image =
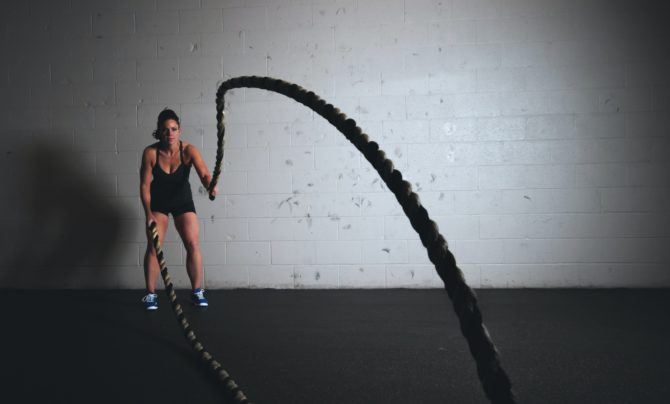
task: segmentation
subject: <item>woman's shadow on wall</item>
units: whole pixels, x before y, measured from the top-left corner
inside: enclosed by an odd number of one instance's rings
[[[4,182],[7,193],[0,201],[5,216],[0,249],[0,288],[55,288],[108,287],[116,285],[114,267],[109,264],[118,248],[120,239],[126,231],[122,210],[98,184],[93,173],[94,165],[79,154],[50,142],[32,142],[28,145],[3,151],[1,168],[6,177]]]

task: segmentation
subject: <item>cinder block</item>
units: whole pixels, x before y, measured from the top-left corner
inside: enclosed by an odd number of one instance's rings
[[[283,79],[287,81],[295,82],[301,77],[307,77],[311,75],[312,71],[310,56],[310,52],[306,51],[283,51],[280,49],[270,49],[268,53],[267,63],[269,76]]]
[[[470,118],[435,119],[430,120],[430,142],[469,142],[476,141],[479,135],[479,131],[477,127],[477,118]]]
[[[223,27],[224,31],[232,31],[237,32],[245,30],[264,30],[268,29],[267,18],[268,20],[266,7],[246,7],[242,8],[227,8],[223,14]]]
[[[141,215],[140,211],[144,212],[143,211],[139,198],[135,197],[118,197],[114,198],[110,198],[111,205],[115,207],[119,216],[124,219],[138,219],[144,217],[143,212]]]
[[[602,208],[603,212],[663,212],[669,201],[670,203],[670,190],[666,188],[609,188],[599,190],[602,197]]]
[[[476,41],[482,43],[498,43],[502,42],[513,43],[518,43],[536,39],[530,36],[529,28],[530,22],[528,19],[515,18],[506,19],[497,18],[491,19],[468,21],[474,28],[476,35]]]
[[[208,289],[249,288],[249,277],[248,266],[242,265],[229,265],[221,266],[217,265],[213,266],[207,265],[205,268],[205,284]]]
[[[179,77],[179,63],[178,59],[162,59],[160,60],[146,59],[137,61],[137,71],[138,81],[142,82],[149,81],[176,81]]]
[[[501,166],[482,166],[478,168],[479,180],[479,189],[508,189],[531,188],[572,188],[575,184],[575,167],[571,165],[530,165],[526,166],[520,165],[513,165]]]
[[[270,242],[228,242],[226,249],[226,264],[232,264],[267,265],[271,263],[270,246]]]
[[[526,126],[526,139],[561,139],[577,137],[577,129],[575,121],[575,115],[571,114],[565,115],[550,115],[528,116]]]
[[[526,89],[527,85],[527,68],[511,67],[498,67],[500,68],[488,69],[478,69],[476,73],[477,75],[477,91],[522,91]]]
[[[477,0],[473,1],[463,0],[453,0],[452,5],[452,18],[457,19],[466,19],[470,20],[481,19],[499,19],[502,14],[502,10],[504,5],[494,0]]]
[[[270,3],[267,10],[268,16],[272,15],[272,18],[268,18],[268,29],[304,29],[312,27],[312,11],[311,2],[300,1],[288,3],[283,2],[277,3]]]
[[[201,0],[156,0],[156,6],[158,10],[183,10],[196,9],[200,8]]]
[[[381,72],[358,72],[351,74],[337,74],[333,75],[334,87],[334,94],[339,97],[373,96],[374,95],[381,95]]]
[[[314,162],[316,170],[343,170],[360,167],[361,153],[350,145],[345,146],[323,147],[315,147],[315,153]]]
[[[206,268],[216,265],[224,265],[226,262],[226,242],[211,242],[203,240],[200,245],[201,249],[203,264]]]
[[[120,174],[115,176],[117,179],[117,190],[118,196],[129,197],[135,197],[139,198],[139,188],[140,184],[139,173],[134,174]],[[137,171],[139,172],[139,166]]]
[[[249,229],[249,236],[250,240],[269,241],[294,240],[294,224],[296,219],[290,218],[251,218],[248,223]]]
[[[670,181],[670,164],[661,162],[653,162],[651,163],[637,163],[624,165],[627,171],[627,178],[626,185],[637,186],[662,186]]]
[[[240,55],[243,50],[243,42],[246,34],[238,32],[231,32],[215,33],[202,33],[202,56],[213,57],[223,57],[224,60],[235,55]]]
[[[355,11],[355,20],[358,26],[362,26],[383,21],[388,24],[396,24],[400,25],[404,23],[404,2],[400,0],[369,0],[367,1],[357,3]]]
[[[247,173],[247,177],[248,185],[247,192],[257,194],[284,194],[292,192],[292,176],[290,172],[281,171],[279,172],[252,171]]]
[[[115,102],[114,85],[111,83],[98,83],[84,84],[84,83],[73,86],[73,90],[74,104],[77,106],[83,106],[87,107],[94,106],[98,106],[113,105]]]
[[[296,206],[300,204],[300,199],[290,195],[268,195],[262,194],[258,195],[243,194],[241,195],[226,195],[226,213],[228,217],[234,217],[238,218],[245,217],[249,218],[276,217],[290,217],[294,215],[293,211],[298,209]]]
[[[137,152],[96,152],[96,174],[137,174],[139,169],[139,158]]]
[[[129,13],[103,12],[100,11],[92,14],[92,32],[94,36],[123,35],[133,34],[135,30],[135,22],[133,14]]]
[[[337,234],[337,223],[330,218],[318,217],[312,217],[309,212],[302,217],[297,219],[294,218],[291,224],[294,240],[329,240],[333,241],[338,239]]]
[[[315,168],[314,148],[309,146],[304,147],[276,147],[270,150],[270,170],[291,170],[295,169],[304,170]]]
[[[338,222],[340,217],[349,216],[361,216],[361,209],[359,195],[355,193],[345,191],[336,193],[310,194],[298,194],[300,203],[293,208],[293,216],[305,217],[306,213],[310,213],[312,217],[325,217],[334,222]]]
[[[435,0],[416,0],[409,3],[405,3],[404,12],[405,22],[410,22],[419,23],[429,21],[450,19],[452,12],[452,3]]]
[[[506,67],[546,66],[551,63],[551,52],[552,44],[543,42],[510,42],[501,44],[501,66]]]
[[[517,243],[526,243],[526,247],[530,247],[530,251],[538,250],[536,244],[541,244],[544,249],[544,257],[540,260],[534,261],[538,263],[585,263],[583,264],[602,262],[611,260],[609,251],[608,240],[604,239],[586,238],[561,238],[563,239],[531,240],[518,240]],[[517,259],[513,253],[514,247],[510,247],[510,253],[507,260]],[[514,243],[514,240],[505,240],[506,243]]]
[[[50,80],[52,84],[72,85],[74,83],[83,83],[93,81],[93,66],[97,66],[86,59],[74,58],[62,58],[50,62],[51,78]],[[39,70],[25,73],[32,73],[31,85],[35,85],[41,82],[40,77],[44,75],[44,70]],[[17,81],[20,77],[13,76],[10,69],[10,83]],[[43,66],[37,66],[32,69],[42,69]],[[46,77],[47,83],[50,78]],[[14,81],[12,77],[17,77]],[[46,72],[48,75],[48,67]]]
[[[405,102],[404,96],[387,96],[360,97],[357,111],[360,115],[362,120],[384,120],[403,119],[406,117]]]
[[[384,265],[373,265],[365,264],[363,265],[341,265],[339,270],[340,288],[386,288],[386,273]]]
[[[337,192],[338,186],[337,174],[330,170],[295,170],[291,172],[292,176],[292,187],[291,192],[296,192],[301,194],[310,193],[314,193],[318,194],[323,193],[330,193]]]
[[[383,264],[400,264],[408,262],[408,244],[407,240],[365,240],[361,242],[362,250],[362,263]]]
[[[227,218],[225,219],[218,219],[206,221],[202,232],[203,234],[203,239],[210,241],[225,241],[232,242],[249,240],[248,223],[246,219],[237,219]]]
[[[226,172],[239,171],[267,171],[270,167],[270,163],[269,148],[258,148],[238,149],[228,148],[224,155],[223,168]]]
[[[316,241],[272,241],[272,264],[274,265],[278,264],[282,265],[289,264],[304,265],[317,264],[317,256]]]
[[[250,124],[246,125],[247,133],[247,143],[248,147],[266,147],[287,146],[291,145],[291,125],[286,123],[260,123],[258,124]]]
[[[552,162],[560,164],[571,163],[607,163],[642,162],[649,161],[653,148],[653,142],[646,139],[638,139],[634,140],[626,139],[615,139],[562,140],[547,142],[552,154]]]
[[[165,58],[189,58],[202,56],[202,47],[201,36],[198,34],[180,34],[178,35],[162,35],[158,37],[158,57],[162,59]]]
[[[430,74],[424,73],[409,74],[406,70],[402,69],[402,63],[394,70],[387,69],[382,72],[381,80],[381,92],[382,96],[389,95],[394,95],[398,96],[420,94],[424,95],[429,93],[431,89],[430,85],[432,77]]]
[[[282,266],[278,265],[264,266],[255,266],[249,266],[249,279],[251,288],[270,288],[289,289],[294,287],[295,276],[292,265]]]
[[[336,265],[295,265],[294,269],[295,277],[295,288],[316,289],[330,289],[339,287],[339,267]]]
[[[179,15],[177,11],[154,11],[152,12],[141,12],[135,14],[135,22],[137,35],[155,35],[176,34],[179,29]]]
[[[220,57],[211,57],[207,58],[193,58],[181,59],[179,63],[179,78],[183,80],[202,80],[206,83],[222,79],[223,75],[223,64]]]
[[[50,115],[51,127],[56,129],[65,128],[85,129],[94,127],[94,109],[92,108],[80,106],[76,106],[72,107],[56,107],[50,108]],[[34,120],[30,125],[34,128],[38,128],[40,125],[39,114],[36,113],[29,118]],[[36,111],[28,111],[33,113]],[[29,129],[27,126],[25,129]]]
[[[116,151],[116,131],[113,129],[101,128],[103,129],[91,130],[75,130],[74,139],[74,149],[78,151],[88,152],[109,151]]]
[[[361,244],[357,241],[317,241],[315,245],[316,253],[316,263],[321,264],[358,264],[362,263]]]
[[[342,217],[338,224],[338,240],[371,240],[384,238],[385,232],[385,225],[384,221],[389,218],[377,217]]]
[[[101,106],[91,109],[95,111],[95,127],[101,127],[99,128],[109,127],[120,128],[137,127],[137,107],[134,105],[117,105],[115,106]]]
[[[434,268],[428,265],[423,266],[411,265],[386,265],[386,278],[387,282],[386,286],[389,288],[442,288],[444,285],[438,275]]]
[[[183,10],[179,11],[179,32],[188,34],[199,33],[211,33],[222,32],[223,28],[223,18],[220,9],[216,10],[208,9],[193,9],[191,10]]]
[[[341,192],[358,192],[362,193],[375,192],[387,190],[387,187],[376,171],[366,161],[364,168],[358,169],[347,169],[343,170],[338,173],[338,190]]]
[[[136,61],[132,60],[133,61],[96,61],[92,63],[93,71],[93,80],[97,82],[122,81],[136,81]]]

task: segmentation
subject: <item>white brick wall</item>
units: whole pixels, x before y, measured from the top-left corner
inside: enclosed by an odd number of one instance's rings
[[[290,0],[262,1],[224,0],[30,0],[2,1],[2,59],[0,63],[0,183],[4,184],[0,204],[0,287],[143,287],[144,219],[138,196],[138,167],[142,149],[149,143],[157,113],[167,105],[181,115],[185,139],[199,146],[211,170],[216,143],[214,95],[221,80],[240,75],[270,75],[297,83],[316,92],[359,123],[409,181],[448,242],[469,284],[476,287],[670,287],[670,172],[668,52],[662,29],[667,17],[658,10],[645,14],[617,11],[637,7],[633,2],[572,2],[468,0]],[[328,123],[298,103],[267,91],[240,89],[227,94],[227,142],[219,196],[213,204],[206,198],[194,173],[191,179],[198,214],[207,288],[334,288],[443,287],[399,205],[366,160]],[[48,264],[48,257],[26,259],[39,267],[21,267],[28,244],[60,246],[59,240],[74,240],[82,258]],[[184,249],[172,223],[165,241],[167,260],[178,286],[187,287]],[[94,229],[108,238],[85,237],[91,215],[112,218],[115,225]],[[107,255],[100,240],[113,244]],[[53,184],[69,184],[60,193]]]

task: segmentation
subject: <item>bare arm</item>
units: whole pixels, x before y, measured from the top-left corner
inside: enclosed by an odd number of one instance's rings
[[[147,220],[147,225],[149,225],[150,221],[153,217],[150,206],[151,202],[150,187],[152,180],[153,156],[153,152],[152,148],[148,147],[143,152],[140,170],[140,196]]]
[[[191,157],[193,165],[203,186],[204,187],[209,190],[210,182],[211,184],[212,177],[200,153],[196,147],[191,144],[188,147],[188,153]],[[217,186],[209,193],[212,195],[216,195],[218,192]]]

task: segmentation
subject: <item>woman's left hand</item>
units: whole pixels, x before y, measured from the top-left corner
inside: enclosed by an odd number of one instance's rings
[[[218,193],[218,186],[215,186],[211,192],[209,194],[212,196],[216,196]]]

